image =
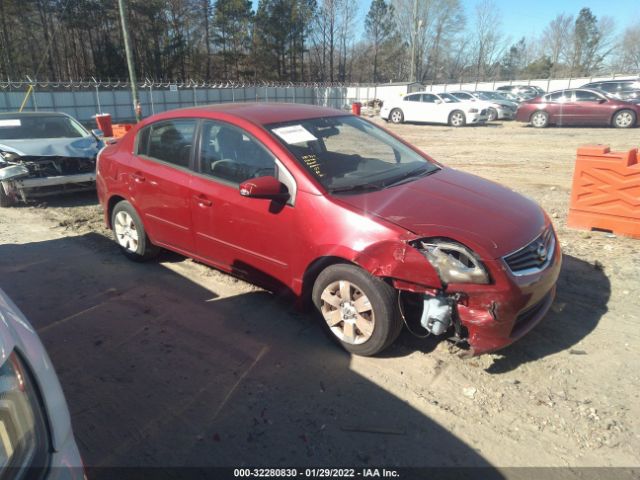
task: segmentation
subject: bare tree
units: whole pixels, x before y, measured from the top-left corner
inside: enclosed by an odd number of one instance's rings
[[[503,55],[504,47],[503,36],[501,32],[501,21],[499,11],[493,0],[483,0],[475,7],[475,18],[473,23],[472,38],[471,44],[474,55],[474,67],[476,79],[486,79],[488,75],[491,75],[497,64],[498,59]]]
[[[636,21],[636,23],[627,27],[623,32],[619,44],[619,52],[616,57],[615,62],[615,67],[624,72],[640,73],[640,21]]]

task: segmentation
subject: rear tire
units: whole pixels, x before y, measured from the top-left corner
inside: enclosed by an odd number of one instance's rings
[[[532,126],[536,128],[544,128],[548,126],[549,122],[549,117],[547,113],[542,111],[536,111],[531,115],[530,120]]]
[[[389,115],[389,118],[393,124],[399,124],[404,122],[404,117],[403,113],[400,109],[396,108],[391,111]]]
[[[633,111],[629,110],[621,110],[614,115],[612,121],[613,126],[617,128],[633,128],[636,124],[636,115]]]
[[[465,114],[461,111],[460,110],[456,110],[452,112],[451,112],[449,116],[449,120],[448,122],[450,126],[457,127],[461,127],[465,125],[466,125],[466,118]]]
[[[337,341],[348,351],[361,356],[369,356],[377,354],[389,346],[398,336],[402,328],[402,323],[397,306],[397,291],[382,280],[353,265],[337,264],[328,267],[320,273],[314,284],[312,294],[313,302],[332,338]]]
[[[116,204],[112,211],[111,224],[114,233],[114,237],[124,255],[128,258],[134,261],[141,262],[157,257],[161,249],[151,243],[145,231],[141,219],[133,206],[128,202],[123,200]]]

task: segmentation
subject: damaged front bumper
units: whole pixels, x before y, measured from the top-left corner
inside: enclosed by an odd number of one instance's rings
[[[4,161],[0,163],[0,185],[9,205],[18,201],[26,202],[28,198],[40,197],[65,192],[75,192],[95,189],[95,158],[51,157],[13,157],[10,162]]]
[[[428,332],[434,335],[450,335],[457,343],[466,344],[470,355],[477,355],[498,350],[507,346],[524,336],[543,319],[552,305],[556,292],[556,285],[560,272],[562,260],[562,253],[558,242],[554,242],[548,262],[540,271],[530,271],[523,275],[514,274],[503,258],[483,262],[493,280],[488,284],[453,283],[437,288],[421,287],[415,284],[397,280],[392,280],[394,285],[401,293],[412,293],[414,299],[420,298],[421,308],[417,310],[412,323],[419,324]]]

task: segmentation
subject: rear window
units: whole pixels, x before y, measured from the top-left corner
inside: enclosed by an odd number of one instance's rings
[[[149,157],[179,166],[188,167],[190,159],[192,146],[197,122],[195,119],[176,119],[174,120],[158,122],[147,127],[140,132],[138,136],[137,147],[137,154]]]

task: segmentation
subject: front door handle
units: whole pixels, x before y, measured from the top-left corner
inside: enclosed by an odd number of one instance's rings
[[[195,202],[199,205],[204,207],[208,207],[212,206],[212,201],[206,198],[206,196],[202,194],[198,194],[200,195],[193,195],[193,198]]]
[[[131,176],[136,182],[141,183],[145,181],[146,179],[141,173],[137,172],[132,174],[131,175]]]

